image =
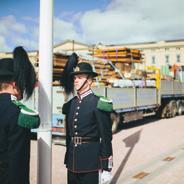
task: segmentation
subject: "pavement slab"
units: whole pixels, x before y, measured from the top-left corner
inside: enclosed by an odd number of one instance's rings
[[[143,120],[137,121],[123,125],[116,134],[113,135],[113,152],[114,166],[112,171],[113,177],[111,184],[184,184],[184,116],[179,116],[169,119],[164,119],[160,120],[153,117],[148,117]],[[52,144],[52,184],[66,184],[66,171],[65,167],[63,163],[65,151],[65,146],[57,145]],[[30,178],[31,184],[36,184],[37,178],[37,142],[32,140],[31,147],[31,163]],[[137,175],[142,179],[133,178],[133,177]]]

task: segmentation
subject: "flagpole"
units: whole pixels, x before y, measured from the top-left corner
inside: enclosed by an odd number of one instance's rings
[[[52,110],[52,78],[53,68],[52,70],[53,62],[53,6],[53,0],[40,0],[40,16],[39,39],[39,80],[38,103],[38,108],[41,119],[41,124],[39,128],[37,137],[38,141],[38,161],[37,180],[37,184],[52,184],[52,142],[51,144],[52,137],[51,132]]]

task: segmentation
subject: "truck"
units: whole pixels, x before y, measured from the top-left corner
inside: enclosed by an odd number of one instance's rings
[[[141,119],[147,116],[155,115],[160,118],[171,118],[177,115],[182,115],[184,111],[184,83],[174,80],[170,81],[168,80],[161,80],[159,89],[155,87],[138,87],[136,86],[111,88],[107,87],[99,87],[94,88],[94,91],[99,94],[105,96],[109,99],[112,99],[113,103],[113,108],[114,112],[112,114],[112,121],[113,123],[112,128],[112,132],[115,133],[119,124],[122,123],[126,123],[140,119]]]
[[[154,84],[149,86],[143,87],[134,83],[134,85],[127,85],[123,87],[109,87],[105,86],[93,87],[92,90],[96,93],[100,95],[104,96],[112,100],[113,104],[113,111],[111,115],[112,121],[112,132],[115,133],[120,123],[126,123],[137,120],[142,119],[147,116],[155,115],[160,118],[171,118],[184,113],[184,83],[176,80],[160,80],[160,85],[158,89]],[[62,107],[65,102],[65,94],[63,88],[59,86],[53,86],[53,101],[52,124],[52,134],[58,136],[65,136],[65,123],[64,116],[62,113]],[[31,100],[27,102],[28,106],[35,109],[38,109],[38,89],[36,89],[34,94]]]
[[[101,59],[99,63],[99,58],[91,57],[85,55],[85,59],[92,60],[94,67],[98,73],[102,73],[105,77],[105,83],[109,81],[110,76],[112,76],[112,70],[116,75],[113,76],[119,75],[121,77],[116,81],[120,84],[115,85],[115,80],[113,85],[109,86],[105,85],[97,85],[92,88],[94,92],[98,94],[106,97],[112,100],[113,104],[113,111],[111,115],[112,121],[112,132],[115,133],[119,124],[122,123],[126,123],[140,119],[141,119],[147,116],[155,115],[160,118],[171,118],[184,113],[184,83],[179,80],[161,80],[160,69],[153,66],[145,68],[145,71],[148,72],[149,70],[154,71],[151,75],[152,80],[144,79],[146,85],[142,85],[143,80],[129,80],[131,79],[126,80],[121,73],[121,71],[113,65],[112,61]],[[52,131],[53,135],[65,135],[65,123],[64,116],[62,113],[62,107],[65,102],[66,97],[63,88],[60,86],[53,86],[53,92]],[[38,89],[36,89],[32,99],[28,102],[28,106],[34,109],[38,109]],[[122,52],[119,51],[121,62],[124,62],[124,56],[122,59],[122,54],[126,56],[128,52],[124,53],[125,48]],[[106,76],[101,70],[105,70],[109,72]],[[63,59],[57,59],[57,61],[63,61]],[[110,51],[110,56],[114,56]],[[117,50],[114,55],[117,56]],[[135,57],[141,59],[141,54],[139,57]],[[132,59],[131,62],[135,62]],[[95,82],[99,84],[99,81]],[[78,56],[84,57],[83,55]],[[104,78],[100,78],[103,80]]]

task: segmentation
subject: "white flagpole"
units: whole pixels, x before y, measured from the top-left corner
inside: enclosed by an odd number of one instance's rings
[[[53,0],[40,0],[40,17],[39,40],[39,83],[38,106],[39,112],[41,119],[41,123],[40,127],[38,131],[38,165],[37,180],[37,184],[52,184],[52,146],[51,141],[52,137],[51,132],[52,108],[52,85],[53,61]]]

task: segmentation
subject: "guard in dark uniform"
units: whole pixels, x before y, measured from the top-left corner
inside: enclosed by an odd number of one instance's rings
[[[66,116],[66,148],[65,163],[68,170],[68,184],[99,184],[99,171],[106,171],[110,172],[112,168],[112,134],[111,130],[112,124],[110,114],[112,111],[112,102],[104,97],[101,97],[93,93],[91,89],[91,85],[94,77],[96,77],[98,73],[93,72],[92,67],[89,63],[83,62],[76,65],[75,71],[69,74],[73,79],[75,88],[77,95],[71,99],[71,100],[64,104],[63,108],[63,112]]]
[[[30,128],[38,128],[40,121],[38,113],[28,108],[19,101],[24,97],[28,98],[32,95],[36,81],[36,77],[35,72],[28,58],[26,51],[21,47],[16,47],[13,53],[15,58],[8,58],[0,59],[0,184],[29,184],[29,172],[30,150]]]

